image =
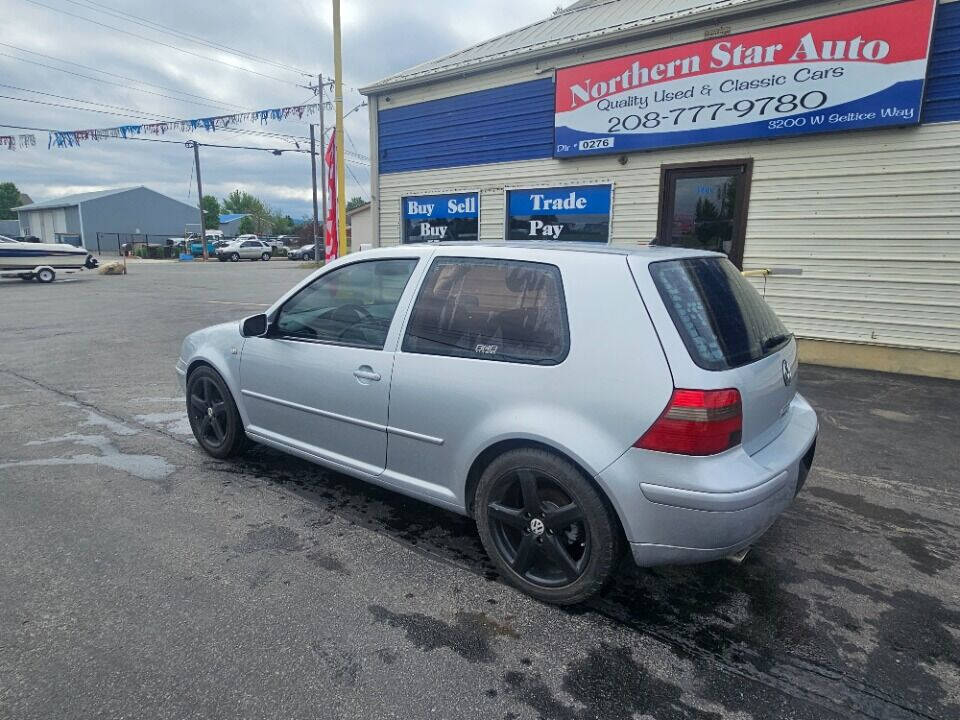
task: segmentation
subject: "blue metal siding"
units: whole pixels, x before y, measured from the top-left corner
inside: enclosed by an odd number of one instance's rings
[[[954,121],[960,120],[960,1],[938,6],[930,59],[922,122],[928,123]]]
[[[554,83],[551,77],[380,111],[378,116],[379,130],[379,169],[381,174],[552,157],[554,140]],[[922,120],[926,123],[960,121],[960,1],[939,5],[933,38]]]
[[[411,105],[379,112],[379,168],[381,173],[388,173],[552,157],[554,133],[554,83],[550,77]]]

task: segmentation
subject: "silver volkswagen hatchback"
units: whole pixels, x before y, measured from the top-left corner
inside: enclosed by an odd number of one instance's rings
[[[813,459],[819,423],[813,409],[796,391],[797,345],[768,305],[724,256],[680,249],[475,244],[404,246],[350,255],[319,270],[281,297],[266,313],[195,332],[185,339],[177,366],[193,431],[202,448],[217,459],[236,455],[251,440],[474,518],[483,544],[506,579],[540,600],[561,604],[579,603],[601,590],[614,574],[625,547],[640,566],[708,561],[739,554],[765,532],[801,489]]]

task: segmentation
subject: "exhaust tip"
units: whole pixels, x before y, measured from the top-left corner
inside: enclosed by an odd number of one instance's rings
[[[725,559],[737,565],[741,565],[751,550],[751,546],[747,546],[739,551],[730,555],[726,556]]]

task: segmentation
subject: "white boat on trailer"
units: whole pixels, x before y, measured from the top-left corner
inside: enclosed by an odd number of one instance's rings
[[[0,277],[19,277],[24,280],[36,280],[42,283],[49,283],[55,279],[57,271],[74,272],[85,269],[95,269],[99,262],[83,248],[65,244],[51,244],[22,242],[0,235]]]

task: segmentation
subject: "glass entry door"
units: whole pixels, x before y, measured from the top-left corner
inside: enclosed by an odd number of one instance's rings
[[[701,164],[663,167],[658,237],[655,244],[721,252],[726,254],[737,267],[742,266],[744,236],[746,227],[747,207],[752,164],[749,160],[726,164]]]

